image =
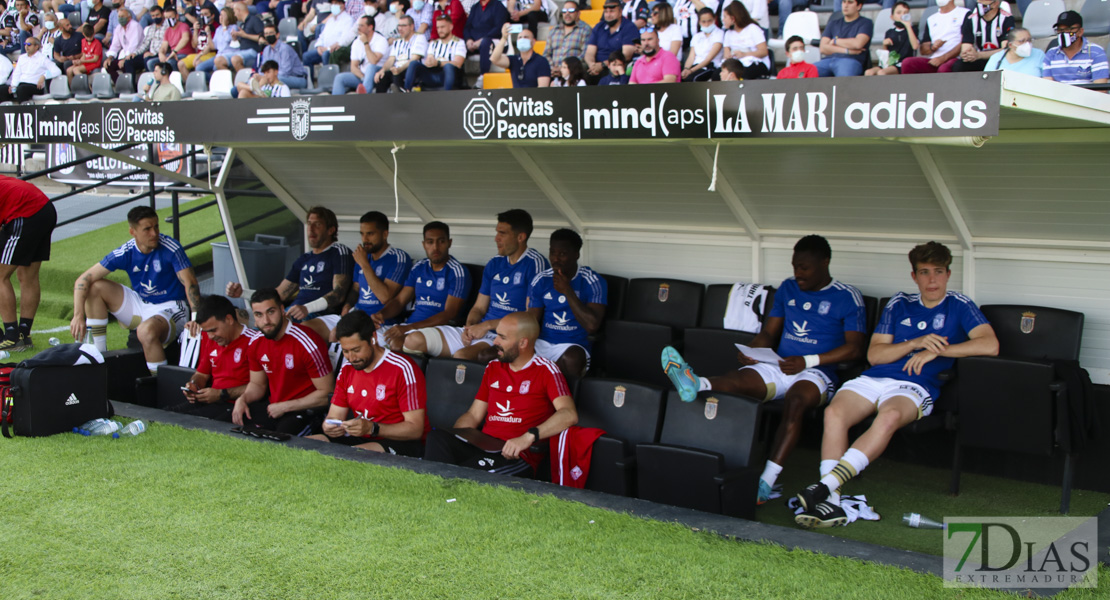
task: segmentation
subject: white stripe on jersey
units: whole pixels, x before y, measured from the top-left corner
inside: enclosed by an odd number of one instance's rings
[[[112,251],[114,256],[121,256],[129,252],[133,248],[135,247],[135,241],[132,237],[132,239],[126,242],[118,248]]]
[[[396,281],[397,276],[404,272],[404,268],[408,266],[409,258],[405,252],[398,248],[391,246],[383,256],[396,256],[396,261],[395,271],[392,273],[393,277],[386,276],[386,278]]]
[[[548,268],[547,260],[541,253],[534,248],[529,248],[522,258],[526,257],[531,259],[535,264],[535,268],[537,272],[542,271]]]
[[[446,41],[441,39],[434,40],[429,47],[429,54],[441,62],[449,62],[459,55],[465,56],[466,53],[464,41],[457,39],[450,41]]]
[[[462,264],[452,257],[447,261],[447,267],[450,268],[455,275],[455,289],[454,291],[459,293],[449,293],[449,296],[452,296],[462,298],[462,289],[464,282],[464,280],[468,273],[467,269]],[[471,281],[471,285],[475,284]]]
[[[248,342],[248,345],[258,338],[263,336],[261,331],[248,327],[244,326],[241,336],[242,335],[246,336],[250,342]]]
[[[287,330],[287,334],[292,335],[302,346],[308,353],[316,368],[317,372],[326,373],[330,373],[329,361],[325,360],[319,348],[314,342],[309,335],[297,327],[291,326]]]
[[[544,277],[553,276],[553,268],[548,268],[548,269],[538,272],[534,277],[530,284],[530,288],[536,286]]]
[[[553,362],[536,354],[533,359],[535,363],[545,367],[548,371],[554,375],[557,387],[558,396],[569,396],[570,393],[562,373],[554,362]]]
[[[387,350],[384,357],[384,361],[399,368],[402,372],[406,386],[403,402],[399,402],[402,406],[402,412],[419,410],[418,395],[416,388],[416,380],[413,370],[413,365],[407,360]]]
[[[861,292],[853,286],[841,282],[837,280],[833,280],[832,286],[837,289],[845,290],[851,293],[853,299],[856,304],[856,306],[863,307],[864,303]]]

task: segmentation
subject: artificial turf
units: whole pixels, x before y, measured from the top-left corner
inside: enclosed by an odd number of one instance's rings
[[[0,528],[0,579],[5,598],[717,598],[1004,598],[994,591],[945,589],[935,576],[764,544],[731,540],[671,523],[653,522],[546,496],[334,458],[312,452],[154,423],[138,438],[115,440],[64,434],[47,438],[4,440],[0,464],[7,476],[0,492],[4,526]],[[1097,598],[1106,591],[1105,583],[1100,590],[1068,590],[1060,598]]]

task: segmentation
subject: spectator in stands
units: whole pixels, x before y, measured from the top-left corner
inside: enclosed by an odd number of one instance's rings
[[[217,69],[230,69],[236,71],[254,65],[260,52],[264,27],[260,18],[256,15],[250,14],[249,10],[243,2],[235,2],[232,7],[238,27],[227,29],[230,39],[226,49],[221,49],[214,60],[213,67]],[[200,70],[205,71],[203,62]]]
[[[16,104],[30,101],[34,95],[45,93],[46,81],[60,75],[60,71],[49,56],[40,51],[42,43],[34,37],[27,39],[24,45],[24,52],[19,58],[11,74],[7,85],[0,85],[0,102],[14,101]]]
[[[634,63],[629,83],[634,84],[673,83],[677,81],[681,72],[681,68],[676,57],[667,50],[660,49],[658,37],[654,30],[644,29],[640,35],[642,57]]]
[[[584,64],[576,57],[571,56],[564,60],[563,64],[559,67],[560,75],[551,81],[551,87],[575,87],[586,86],[586,70]]]
[[[889,53],[884,63],[866,70],[864,75],[868,76],[900,74],[903,59],[911,57],[915,54],[919,46],[917,35],[913,26],[909,6],[906,2],[900,0],[896,3],[892,13],[894,26],[886,31],[882,44],[885,50]]]
[[[543,55],[552,67],[551,77],[559,77],[560,66],[567,57],[584,58],[587,42],[591,34],[590,26],[580,20],[580,11],[578,3],[574,0],[563,1],[560,17],[560,25],[554,27],[549,31]]]
[[[952,0],[938,0],[939,11],[928,18],[920,41],[919,56],[902,59],[901,73],[905,74],[951,72],[961,52],[963,24],[970,10],[956,6]]]
[[[824,29],[820,43],[820,50],[823,58],[815,64],[820,77],[838,76],[858,76],[863,74],[864,66],[870,52],[869,47],[873,31],[873,24],[870,19],[860,16],[861,0],[847,0],[843,5],[842,17],[833,18]]]
[[[352,272],[351,250],[337,241],[338,222],[334,212],[324,206],[314,206],[308,211],[305,230],[310,250],[299,257],[277,289],[282,302],[291,304],[286,312],[292,320],[299,323],[319,318],[318,328],[314,331],[323,339],[327,339],[330,330],[334,328],[350,287]],[[240,283],[227,283],[227,295],[232,298],[240,297],[244,291]],[[269,81],[277,83],[276,73],[272,73],[276,65],[271,65]]]
[[[681,79],[686,82],[701,81],[711,81],[719,79],[719,64],[724,60],[723,45],[724,32],[716,26],[716,20],[712,10],[707,7],[700,10],[698,14],[700,29],[692,38],[690,44],[690,51],[687,56],[685,67],[681,72]]]
[[[584,376],[589,366],[590,346],[589,336],[597,333],[604,317],[607,303],[607,281],[591,269],[578,264],[583,241],[577,233],[569,229],[559,229],[551,234],[549,252],[550,268],[539,273],[530,284],[528,310],[542,327],[535,345],[536,354],[557,364],[564,375],[576,377]]]
[[[400,35],[398,31],[399,18],[405,14],[400,11],[400,6],[395,4],[389,4],[386,10],[379,10],[375,18],[376,26],[376,30],[386,36],[391,42],[396,40]],[[394,8],[397,8],[397,13],[393,12]],[[425,42],[429,41],[425,38]],[[415,18],[413,22],[415,25]]]
[[[864,352],[867,325],[862,296],[857,289],[833,279],[828,268],[832,250],[822,236],[811,235],[803,238],[795,245],[792,261],[795,276],[784,281],[776,294],[767,324],[749,345],[753,348],[776,348],[781,361],[777,363],[760,362],[741,352],[738,357],[741,366],[739,370],[711,378],[698,377],[674,348],[666,347],[662,355],[663,368],[685,402],[693,401],[699,391],[712,390],[733,394],[741,394],[766,401],[783,400],[783,417],[776,433],[769,457],[760,480],[757,503],[762,504],[769,499],[779,474],[800,436],[804,417],[808,411],[828,401],[837,381],[836,364],[860,359]]]
[[[162,8],[156,4],[149,9],[152,23],[144,28],[142,40],[137,49],[144,59],[144,63],[146,71],[153,71],[156,63],[163,62],[159,55],[167,28]]]
[[[352,310],[359,310],[370,316],[380,312],[385,305],[399,294],[410,272],[411,259],[405,251],[389,244],[389,218],[379,211],[369,211],[360,218],[361,244],[352,252],[355,264],[353,285],[342,310],[344,314]],[[385,319],[382,324],[393,325],[396,321]]]
[[[349,48],[356,36],[354,19],[344,10],[345,0],[331,0],[331,12],[317,28],[317,35],[311,48],[303,54],[303,63],[307,68],[322,63],[329,64],[332,54]],[[341,54],[348,54],[348,50],[344,50]],[[340,56],[339,61],[344,57]]]
[[[530,30],[533,35],[533,40],[538,34],[538,23],[549,23],[549,16],[546,10],[544,0],[507,0],[506,8],[509,14],[509,22],[523,24]]]
[[[441,86],[445,90],[455,89],[463,74],[462,68],[466,57],[466,43],[451,34],[452,24],[448,17],[442,15],[436,22],[439,38],[429,44],[427,55],[419,62],[411,62],[406,72],[403,91],[411,91],[418,82],[424,88],[431,86]]]
[[[740,79],[764,79],[770,76],[771,63],[764,30],[751,16],[742,2],[733,1],[725,9],[721,17],[726,29],[723,39],[723,55],[725,59],[736,59],[744,69],[740,75]]]
[[[1058,45],[1048,50],[1043,61],[1043,77],[1049,80],[1071,84],[1094,83],[1108,83],[1110,75],[1106,53],[1103,48],[1090,42],[1084,35],[1082,18],[1076,11],[1065,11],[1059,15],[1055,28],[1058,35]]]
[[[84,38],[80,45],[81,53],[78,60],[69,67],[66,72],[69,81],[72,82],[73,77],[79,74],[87,74],[93,72],[101,67],[104,48],[100,41],[95,39],[93,27],[87,23],[82,24],[82,33]]]
[[[405,337],[410,333],[449,324],[458,314],[467,298],[471,285],[469,270],[449,254],[452,242],[448,225],[437,220],[423,225],[423,247],[427,257],[414,264],[401,290],[381,307],[380,311],[371,315],[378,327],[378,345],[399,351],[409,345]],[[413,311],[405,323],[397,325],[388,324],[411,303],[415,303]],[[423,334],[419,334],[422,347],[426,351]],[[440,355],[438,350],[432,354]]]
[[[240,48],[232,48],[231,44],[235,39],[232,34],[239,30],[238,20],[233,8],[225,6],[219,13],[219,23],[212,37],[212,42],[208,52],[214,51],[216,55],[203,60],[198,60],[194,62],[196,70],[205,73],[208,78],[216,67],[217,59],[220,55],[229,56],[231,51]],[[227,63],[225,59],[224,64],[225,69]]]
[[[280,97],[291,97],[291,91],[289,86],[281,81],[279,75],[280,71],[277,61],[270,60],[262,64],[261,73],[252,75],[248,82],[240,82],[236,84],[236,97],[241,98]]]
[[[342,317],[335,328],[346,362],[340,371],[321,434],[310,437],[315,440],[332,442],[367,450],[420,458],[424,453],[424,439],[430,429],[425,413],[427,399],[424,375],[419,366],[408,357],[377,345],[375,333],[375,324],[367,313],[356,311]]]
[[[51,236],[57,222],[57,213],[49,198],[35,185],[12,177],[0,176],[0,224],[0,246],[5,250],[0,256],[0,314],[4,327],[0,350],[19,352],[33,349],[31,330],[40,300],[40,287],[39,274],[42,262],[50,259]],[[10,279],[14,273],[20,282],[18,323],[15,291]]]
[[[30,5],[28,0],[15,0],[14,25],[11,36],[13,42],[18,42],[19,46],[23,45],[27,39],[31,38],[36,36],[40,27],[40,19],[38,13],[30,11]]]
[[[468,54],[479,54],[480,76],[488,72],[491,66],[490,59],[493,45],[500,34],[502,27],[509,19],[509,14],[504,4],[497,0],[481,0],[476,4],[472,5],[464,31],[465,48]]]
[[[951,252],[942,244],[931,242],[915,247],[909,254],[913,279],[920,291],[915,294],[898,293],[888,302],[872,337],[867,355],[871,368],[841,387],[825,411],[820,468],[820,481],[802,490],[797,497],[805,512],[794,519],[802,527],[828,527],[847,523],[847,517],[840,503],[840,487],[861,472],[884,451],[894,433],[905,425],[930,414],[939,393],[941,372],[952,367],[955,358],[969,356],[995,356],[998,352],[999,344],[992,327],[971,299],[959,293],[947,291],[951,260]],[[849,449],[849,429],[873,415],[874,421]]]
[[[46,53],[48,57],[52,57],[55,40],[60,36],[61,32],[58,26],[58,17],[52,12],[48,12],[43,15],[43,25],[38,37],[42,45],[42,50]]]
[[[432,24],[441,15],[448,15],[452,20],[453,27],[452,32],[454,36],[463,39],[467,20],[467,13],[463,6],[459,0],[436,0],[432,20]],[[430,27],[428,39],[438,39],[438,30],[434,27]]]
[[[199,17],[192,26],[191,40],[196,52],[186,56],[179,61],[177,65],[183,79],[187,79],[189,73],[196,68],[199,64],[216,56],[216,49],[214,37],[216,24],[215,17],[218,11],[210,3],[206,3],[200,9]],[[300,65],[299,57],[296,64]]]
[[[83,54],[81,41],[83,37],[79,31],[75,31],[72,24],[67,17],[59,21],[60,35],[54,40],[53,58],[63,72],[67,72],[74,62],[80,60]],[[95,68],[99,68],[99,59]],[[101,46],[100,55],[104,50]]]
[[[414,20],[406,15],[399,21],[398,28],[400,37],[391,43],[389,56],[382,68],[374,74],[375,91],[382,94],[388,90],[400,91],[400,83],[404,83],[407,69],[413,64],[418,64],[428,51],[428,43],[423,36],[415,35]]]
[[[627,61],[631,62],[637,41],[640,37],[640,33],[630,21],[620,16],[621,5],[619,0],[605,0],[603,7],[602,20],[593,28],[586,47],[585,58],[591,82],[599,80],[605,69],[604,57],[608,57],[613,51],[622,51]]]
[[[315,410],[328,405],[328,398],[334,389],[334,381],[324,341],[312,330],[292,321],[282,309],[282,297],[273,287],[254,291],[250,299],[255,322],[263,335],[252,340],[248,347],[250,379],[246,389],[236,401],[232,413],[232,422],[240,426],[246,425],[246,419],[263,428],[299,436],[306,436],[318,431],[321,414]],[[269,403],[264,414],[261,410],[251,410],[251,404],[263,398],[269,388]]]
[[[806,56],[806,45],[804,40],[799,36],[790,36],[786,43],[786,47],[788,60],[788,66],[780,70],[776,75],[777,79],[806,78],[811,78],[818,77],[819,75],[816,67],[805,60]]]
[[[648,26],[651,12],[648,0],[622,0],[622,8],[621,13],[622,17],[630,21],[639,29],[643,28]]]
[[[627,69],[623,52],[619,51],[615,51],[611,53],[607,62],[608,72],[598,83],[599,86],[614,85],[628,85],[630,78]]]
[[[177,10],[171,3],[164,9],[165,21],[167,26],[163,43],[160,50],[161,61],[169,63],[175,70],[179,61],[195,51],[191,34],[191,29],[188,23],[179,20]]]
[[[414,333],[406,339],[405,348],[424,352],[433,356],[450,356],[470,360],[491,359],[493,353],[491,349],[495,337],[494,330],[502,316],[526,310],[529,286],[536,275],[550,267],[547,260],[540,252],[527,246],[527,242],[533,230],[533,221],[529,213],[521,209],[512,209],[498,214],[495,239],[498,255],[488,261],[484,268],[482,281],[478,296],[466,319],[466,327],[451,327],[443,326]]]
[[[141,99],[145,101],[154,102],[172,101],[181,100],[182,96],[180,91],[170,80],[170,75],[172,71],[171,64],[164,62],[160,62],[153,64],[151,70],[154,79],[153,83],[147,83],[143,86]]]
[[[1037,77],[1042,77],[1042,66],[1045,56],[1044,51],[1033,47],[1031,33],[1026,29],[1019,27],[1012,28],[1007,37],[1007,48],[1005,52],[997,53],[990,58],[984,71],[1008,70],[1023,73]]]
[[[684,40],[684,46],[688,46],[689,41],[700,31],[700,25],[698,19],[698,11],[707,5],[699,0],[676,0],[673,5],[676,23],[679,27]]]
[[[150,6],[158,4],[152,0],[117,0],[117,5],[121,6],[125,6],[132,12],[132,18],[139,22],[141,27],[145,28],[151,23],[151,19],[147,15]]]
[[[92,3],[87,15],[85,22],[93,26],[94,30],[94,36],[100,40],[104,40],[108,32],[107,30],[110,16],[112,12],[110,7],[104,5],[102,0],[91,0]]]
[[[383,67],[388,57],[390,45],[386,38],[376,32],[374,19],[364,15],[358,19],[357,36],[350,46],[350,72],[339,73],[334,81],[332,95],[341,95],[353,89],[363,94],[373,90],[375,73]]]
[[[68,14],[72,12],[80,12],[80,6],[77,4],[68,3],[64,0],[44,0],[41,5],[44,12],[50,12],[61,13],[61,20],[67,20]],[[78,3],[82,4],[86,3]]]
[[[417,34],[429,39],[430,35],[430,30],[434,28],[434,22],[433,18],[434,10],[434,2],[430,2],[425,0],[412,0],[412,6],[405,13],[413,18],[416,28]]]
[[[159,218],[154,209],[148,206],[138,206],[128,212],[129,232],[133,238],[109,254],[78,277],[74,286],[74,315],[71,322],[71,333],[76,341],[83,341],[87,330],[93,344],[102,352],[107,350],[107,329],[109,312],[116,317],[122,327],[135,331],[142,346],[149,370],[153,375],[166,361],[164,349],[186,326],[189,305],[195,312],[200,300],[199,286],[190,262],[179,242],[159,232]],[[122,270],[130,277],[131,288],[105,278],[111,271]]]
[[[0,40],[3,44],[0,53],[7,55],[22,51],[23,45],[20,39],[21,38],[17,24],[17,17],[15,13],[8,10],[8,5],[6,0],[0,0]]]
[[[278,64],[278,75],[279,81],[292,89],[302,89],[307,87],[306,71],[295,49],[279,38],[277,27],[272,24],[266,24],[263,30],[263,39],[265,44],[262,49],[260,59],[262,63],[272,61]]]
[[[969,12],[962,26],[962,40],[961,49],[958,59],[952,66],[953,72],[983,71],[991,55],[1000,52],[1006,44],[1005,40],[1009,32],[1014,26],[1014,18],[1007,13],[1003,13],[1000,8],[1001,0],[987,0],[978,2],[975,10]]]
[[[114,34],[111,45],[104,58],[105,71],[109,74],[114,82],[122,71],[130,76],[143,70],[145,66],[145,60],[139,52],[139,48],[143,37],[143,31],[138,22],[132,19],[129,10],[121,7],[118,11],[120,24]]]
[[[683,45],[684,37],[682,28],[676,23],[673,10],[670,4],[662,2],[657,4],[652,8],[651,17],[653,27],[658,35],[660,48],[670,51],[680,62],[683,58]],[[627,56],[624,62],[628,62]]]
[[[195,29],[199,25],[207,26],[211,28],[215,28],[215,17],[218,13],[219,9],[214,3],[209,0],[205,0],[201,2],[198,0],[182,0],[182,5],[179,11],[178,17],[189,25],[191,29]],[[195,42],[193,46],[198,46]]]
[[[489,452],[470,443],[458,439],[452,431],[434,430],[428,435],[424,459],[483,469],[489,472],[534,477],[536,466],[544,459],[545,451],[535,452],[530,449],[542,441],[556,436],[577,422],[578,418],[574,403],[564,377],[555,364],[535,353],[534,346],[539,334],[539,323],[528,313],[512,313],[499,320],[495,342],[498,358],[487,365],[480,389],[470,409],[456,420],[454,427],[481,431],[468,432],[474,439],[502,446],[501,454]]]
[[[491,63],[510,71],[513,88],[526,88],[549,87],[551,83],[551,68],[546,59],[533,51],[535,40],[531,30],[525,29],[518,34],[516,44],[517,54],[510,56],[504,55],[504,49],[509,37],[510,23],[504,23],[501,36],[495,45],[491,59]]]
[[[181,392],[187,402],[170,408],[175,411],[230,422],[235,402],[245,391],[250,380],[249,357],[249,345],[263,334],[259,331],[245,326],[239,321],[236,307],[225,296],[211,295],[202,298],[198,305],[196,321],[204,334],[201,339],[196,370]]]

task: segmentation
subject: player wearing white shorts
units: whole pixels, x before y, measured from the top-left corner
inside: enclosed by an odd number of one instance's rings
[[[550,236],[549,257],[552,268],[539,273],[530,284],[529,311],[541,325],[540,336],[535,345],[536,354],[556,363],[565,376],[582,377],[589,367],[590,349],[589,335],[597,332],[604,316],[607,302],[607,281],[588,267],[577,265],[583,241],[577,233],[568,229],[558,229]]]
[[[847,523],[847,517],[840,505],[840,487],[879,457],[898,429],[930,413],[939,393],[941,371],[951,368],[957,357],[997,355],[998,341],[992,328],[978,308],[968,297],[947,290],[952,257],[948,248],[934,241],[915,247],[909,254],[913,279],[920,292],[916,294],[897,293],[887,304],[870,342],[867,359],[873,367],[842,387],[825,411],[819,481],[798,493],[797,497],[805,512],[796,516],[795,521],[803,527],[828,527]],[[848,448],[848,429],[873,415],[873,424]]]
[[[84,272],[74,284],[74,316],[71,322],[71,332],[75,340],[82,341],[87,331],[98,349],[105,352],[109,312],[116,317],[122,327],[135,330],[143,348],[148,367],[153,374],[166,360],[164,347],[182,331],[188,319],[189,306],[194,313],[200,300],[199,286],[189,260],[178,241],[159,233],[158,215],[151,207],[145,206],[131,209],[128,214],[129,232],[133,238]],[[132,288],[103,278],[116,269],[128,273]]]
[[[767,324],[750,344],[754,348],[770,348],[777,345],[782,361],[776,364],[761,363],[741,353],[738,358],[742,367],[737,371],[711,378],[697,377],[673,347],[664,348],[662,359],[663,368],[686,402],[692,401],[699,391],[711,389],[727,393],[740,394],[769,401],[780,399],[784,402],[782,420],[776,433],[769,458],[760,479],[757,503],[762,504],[768,500],[785,461],[798,441],[806,412],[825,402],[836,383],[835,364],[860,358],[864,350],[866,321],[862,296],[857,289],[833,279],[829,272],[831,249],[824,237],[810,234],[795,244],[792,260],[794,277],[783,281],[776,294]]]

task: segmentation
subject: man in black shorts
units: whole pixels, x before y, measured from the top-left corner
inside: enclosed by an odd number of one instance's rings
[[[4,326],[3,338],[0,342],[0,351],[17,352],[32,349],[31,328],[40,300],[39,272],[42,261],[49,260],[51,236],[57,222],[57,213],[49,198],[34,185],[15,178],[0,175],[0,277],[0,313]],[[11,278],[13,272],[17,275],[20,285],[19,319],[16,323],[16,300]]]

